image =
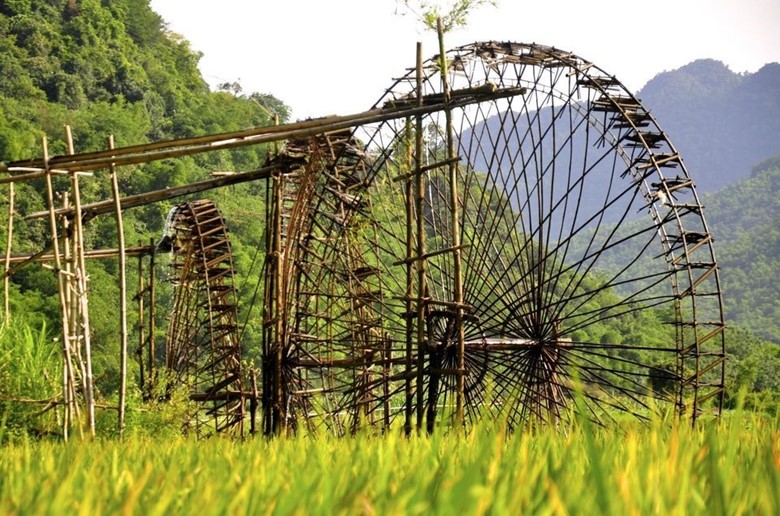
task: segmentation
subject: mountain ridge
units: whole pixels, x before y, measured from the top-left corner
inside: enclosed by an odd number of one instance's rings
[[[739,179],[749,177],[752,165],[780,154],[780,63],[767,63],[754,73],[737,74],[721,62],[711,59],[699,59],[677,69],[659,73],[638,92],[637,96],[654,115],[665,132],[680,152],[700,192],[713,192]]]

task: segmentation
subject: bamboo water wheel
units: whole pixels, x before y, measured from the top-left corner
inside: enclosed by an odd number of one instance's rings
[[[242,182],[268,180],[266,259],[264,270],[262,409],[264,433],[275,434],[300,425],[341,435],[365,428],[435,429],[438,424],[501,423],[513,428],[556,423],[575,415],[600,423],[625,417],[647,419],[660,410],[671,410],[695,420],[721,409],[724,395],[725,329],[719,271],[703,208],[684,160],[648,108],[613,76],[576,54],[537,44],[483,42],[462,46],[418,64],[395,81],[372,109],[356,114],[60,156],[44,157],[0,164],[6,182],[35,180],[57,174],[119,167],[253,145],[284,142],[284,147],[257,170],[85,205],[56,207],[49,194],[49,210],[27,214],[26,219],[50,219],[55,261],[60,232],[71,222]],[[173,251],[174,296],[167,336],[166,365],[196,405],[187,422],[200,436],[243,429],[245,392],[238,332],[233,260],[224,220],[211,200],[183,202],[171,214],[164,243]],[[46,248],[11,267],[6,257],[7,276],[23,265],[48,258]],[[155,363],[153,314],[147,343],[150,369]],[[96,250],[95,257],[118,254]],[[60,297],[68,295],[62,280]]]
[[[199,200],[180,204],[169,213],[166,232],[162,245],[170,248],[172,253],[171,274],[174,290],[173,303],[166,335],[166,365],[175,377],[176,384],[185,386],[195,407],[186,424],[201,437],[224,431],[243,433],[244,403],[242,388],[241,347],[238,337],[236,293],[233,283],[234,273],[233,259],[225,222],[215,204],[209,200]]]
[[[317,136],[288,143],[287,153],[276,158],[290,165],[275,178],[266,299],[271,315],[266,330],[265,430],[270,433],[299,422],[340,435],[368,425],[387,429],[400,419],[405,427],[433,428],[441,422],[505,421],[510,428],[559,421],[576,413],[599,423],[627,416],[644,419],[666,408],[695,418],[722,405],[725,349],[721,288],[711,238],[693,182],[680,155],[649,110],[614,77],[575,54],[540,45],[486,42],[463,46],[446,53],[446,69],[437,56],[397,80],[374,108],[410,107],[409,115],[357,127],[351,132]],[[651,336],[630,330],[646,320],[667,330]],[[426,107],[442,102],[442,108],[426,111]]]

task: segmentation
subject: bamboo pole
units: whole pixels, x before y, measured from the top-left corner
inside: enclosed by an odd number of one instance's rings
[[[63,341],[63,350],[68,349],[69,353],[63,352],[63,399],[64,411],[63,424],[69,428],[71,427],[75,414],[77,414],[77,407],[75,385],[75,375],[72,380],[69,377],[69,367],[72,371],[73,352],[70,339],[67,342]],[[64,296],[66,303],[70,297],[71,266],[68,247],[70,242],[67,237],[68,233],[68,221],[64,218],[60,218],[60,223],[62,230],[62,239],[63,249],[62,260],[63,270],[61,274],[66,275],[63,279],[66,291]],[[67,192],[60,192],[60,198],[62,206],[66,207],[69,201]],[[68,326],[71,330],[74,326],[70,322],[70,309],[68,305],[61,307],[69,320]],[[83,440],[83,432],[79,426],[81,440]],[[67,364],[66,359],[70,354]]]
[[[119,256],[120,317],[120,386],[118,410],[118,430],[120,437],[124,435],[127,382],[127,295],[125,243],[122,212],[120,201],[117,171],[116,167],[111,163],[110,172],[113,198],[115,205],[115,214],[118,238]],[[111,134],[108,138],[108,145],[110,149],[114,149],[114,138]]]
[[[15,194],[14,183],[9,184],[8,203],[8,216],[7,237],[5,257],[4,267],[4,271],[9,271],[12,247],[13,229],[13,221],[15,205]],[[10,310],[10,296],[9,292],[10,284],[10,278],[6,274],[3,279],[4,283],[4,321],[7,326],[10,322],[11,315]]]
[[[60,221],[63,235],[62,239],[66,293],[66,311],[68,315],[70,334],[68,345],[70,349],[70,369],[72,376],[69,386],[70,390],[71,414],[77,422],[80,440],[84,440],[83,422],[81,416],[81,410],[78,402],[76,389],[77,381],[74,370],[73,362],[76,361],[83,378],[85,369],[80,353],[76,346],[74,334],[78,325],[78,311],[76,307],[75,266],[73,259],[72,244],[70,236],[72,222],[61,216]],[[65,126],[68,149],[72,152],[73,148],[72,136],[69,126]],[[68,190],[62,193],[62,205],[67,208],[70,202]]]
[[[70,353],[71,348],[70,343],[71,334],[69,323],[69,314],[67,308],[67,288],[63,274],[59,248],[59,241],[56,217],[54,211],[54,196],[51,175],[46,175],[46,186],[47,204],[49,208],[49,221],[52,238],[56,272],[62,320],[62,345],[64,373],[63,378],[63,402],[65,402],[65,416],[63,420],[63,439],[67,441],[69,437],[69,422],[72,418],[70,398],[70,394],[74,391],[71,384],[74,379],[72,371],[72,363]],[[45,159],[48,155],[48,144],[45,135],[42,139],[42,151]]]
[[[463,324],[463,285],[460,226],[459,197],[457,181],[458,171],[458,164],[454,160],[456,156],[452,121],[451,94],[448,75],[448,67],[444,43],[444,34],[442,18],[437,18],[437,33],[439,46],[440,72],[444,94],[447,154],[447,158],[450,162],[449,170],[451,216],[454,284],[453,300],[457,306],[455,312],[455,328],[457,332],[457,358],[455,423],[459,425],[464,423],[465,371],[465,336]]]
[[[178,187],[161,189],[125,197],[120,200],[120,205],[123,210],[212,189],[253,180],[268,178],[275,171],[279,169],[278,164],[252,171],[206,180]],[[114,200],[106,200],[82,206],[82,212],[90,218],[100,215],[113,212],[115,204]],[[24,217],[25,220],[32,220],[44,217],[47,212],[35,212]],[[64,210],[57,210],[57,215],[72,217],[76,214],[74,209]]]
[[[70,344],[71,362],[75,361],[75,365],[80,375],[79,379],[82,386],[82,394],[86,390],[84,384],[86,376],[86,366],[82,355],[81,338],[78,331],[79,325],[80,313],[76,272],[78,267],[76,263],[76,241],[72,234],[74,226],[72,221],[65,217],[61,217],[61,223],[63,230],[63,246],[65,261],[67,292],[66,302],[71,333]],[[71,387],[73,389],[74,411],[77,417],[80,440],[84,439],[83,423],[80,404],[76,401],[77,397],[76,388],[77,384],[75,375]],[[66,124],[65,129],[66,148],[69,155],[75,154],[71,127]],[[63,197],[63,207],[69,208],[70,203],[69,192],[64,192]]]
[[[250,435],[254,435],[256,432],[256,417],[258,405],[258,395],[259,397],[257,382],[257,370],[253,367],[250,372],[250,378],[251,382],[252,394],[250,400]]]
[[[266,254],[263,273],[265,279],[263,309],[263,356],[261,376],[262,387],[261,404],[263,410],[262,415],[262,430],[264,435],[268,436],[272,435],[272,372],[271,355],[273,344],[275,323],[273,319],[275,315],[275,310],[273,305],[275,282],[275,269],[273,251]],[[275,197],[274,182],[270,185],[266,181],[265,198],[265,250],[271,250],[273,245],[273,231],[274,223],[273,216],[275,208],[273,204]]]
[[[8,261],[11,264],[17,264],[26,262],[31,263],[53,262],[55,258],[53,254],[41,254],[40,252],[33,255],[11,255]],[[85,259],[107,259],[119,257],[120,251],[118,248],[108,248],[106,249],[95,249],[83,252]],[[152,253],[153,247],[149,246],[139,245],[140,246],[129,247],[125,249],[125,255],[129,257],[144,256]],[[67,238],[63,237],[59,239],[67,244]],[[66,249],[66,245],[63,245],[63,249]]]
[[[48,174],[55,175],[65,175],[69,172],[62,170],[30,169],[29,173],[26,168],[19,167],[15,167],[7,171],[10,173],[18,171],[24,171],[28,173],[12,175],[6,177],[0,178],[0,184],[8,183],[13,184],[19,182],[36,179],[43,178]]]
[[[85,266],[82,209],[80,193],[79,177],[77,173],[71,173],[71,187],[74,205],[73,244],[78,307],[80,315],[80,334],[83,344],[85,372],[83,380],[89,433],[91,438],[95,438],[95,411],[94,384],[91,351],[91,341],[87,292],[88,288],[88,280]],[[69,126],[65,129],[70,133]],[[69,142],[69,146],[73,144]]]
[[[285,292],[282,286],[283,278],[282,274],[283,258],[283,252],[281,240],[282,228],[282,210],[284,177],[280,174],[276,174],[274,178],[275,196],[273,251],[275,258],[275,280],[276,288],[274,293],[275,317],[274,377],[273,389],[274,395],[273,405],[274,421],[274,434],[280,435],[282,431],[282,423],[285,417],[282,379],[283,341],[283,328],[284,299]]]
[[[276,126],[257,127],[239,131],[138,145],[116,149],[112,152],[104,151],[64,156],[51,157],[49,166],[70,171],[96,170],[108,167],[113,161],[117,167],[191,155],[201,153],[319,135],[359,126],[438,111],[443,108],[442,99],[436,95],[419,100],[417,104],[411,107],[405,102],[350,115],[336,116]],[[499,98],[518,95],[524,92],[524,88],[471,88],[458,93],[456,102],[451,105],[467,105],[486,98]],[[33,159],[0,164],[0,172],[12,172],[17,169],[41,167],[42,159]]]
[[[156,324],[155,318],[156,310],[156,251],[153,251],[150,257],[149,276],[149,326],[148,365],[148,390],[151,396],[156,386],[155,342]],[[154,245],[153,237],[150,241],[150,245]]]
[[[406,333],[405,362],[405,382],[404,386],[405,394],[404,430],[406,436],[411,435],[414,400],[413,387],[412,383],[414,327],[415,321],[412,316],[413,308],[414,272],[413,260],[414,242],[414,209],[413,174],[408,174],[405,183],[406,241],[406,265],[405,318]],[[411,119],[407,119],[405,128],[406,156],[407,169],[411,170],[413,166],[412,141],[412,124]]]
[[[138,333],[139,331],[137,356],[139,364],[139,385],[142,396],[145,396],[145,382],[144,353],[145,333],[144,310],[144,297],[145,291],[143,275],[143,255],[139,255],[137,268],[138,284],[137,298],[138,308]]]
[[[426,330],[425,309],[426,275],[425,245],[424,208],[426,186],[424,176],[420,171],[423,166],[423,121],[422,114],[417,114],[415,118],[416,127],[415,134],[415,192],[416,236],[416,255],[420,258],[417,262],[417,300],[416,305],[417,339],[417,371],[416,394],[417,398],[416,419],[418,432],[422,430],[425,404],[424,399],[424,377]],[[416,93],[418,105],[422,105],[423,70],[422,43],[418,42],[416,56]]]

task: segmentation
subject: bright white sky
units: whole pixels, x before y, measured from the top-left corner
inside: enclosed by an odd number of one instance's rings
[[[152,0],[152,6],[169,24],[169,28],[189,39],[194,50],[204,53],[200,68],[209,84],[238,81],[246,92],[272,93],[293,109],[293,119],[363,111],[371,107],[398,76],[415,63],[415,42],[422,41],[426,59],[437,52],[435,35],[422,29],[422,25],[410,15],[396,16],[396,0]],[[734,72],[755,71],[765,63],[780,61],[780,0],[499,0],[498,7],[484,7],[474,13],[467,28],[447,34],[447,48],[478,41],[495,40],[545,44],[571,51],[616,76],[632,91],[637,91],[659,72],[675,69],[697,58],[713,58],[725,62]],[[439,0],[446,9],[447,0]]]

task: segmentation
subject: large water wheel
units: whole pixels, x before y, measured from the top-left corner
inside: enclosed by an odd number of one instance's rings
[[[225,221],[212,200],[198,200],[179,204],[169,215],[163,244],[172,250],[171,277],[174,288],[173,302],[166,340],[166,367],[174,375],[173,384],[185,386],[194,408],[184,427],[194,429],[200,438],[218,432],[243,432],[244,406],[242,383],[241,350],[238,336],[236,294],[233,282],[234,274],[233,259]]]
[[[424,62],[419,75],[412,70],[397,81],[375,107],[418,106],[418,114],[355,129],[352,137],[311,139],[304,147],[310,158],[277,179],[278,263],[272,264],[278,290],[271,293],[275,325],[267,338],[274,395],[269,404],[277,412],[267,432],[299,419],[340,434],[367,424],[390,425],[397,419],[431,429],[451,416],[507,422],[510,427],[556,421],[576,412],[599,423],[626,415],[643,419],[664,407],[697,418],[707,409],[719,410],[723,397],[724,329],[721,290],[711,237],[693,182],[680,155],[648,109],[614,77],[575,54],[540,45],[486,42],[463,46],[447,53],[449,101],[443,108],[425,109],[445,99],[439,57]],[[660,329],[650,335],[632,328]]]

